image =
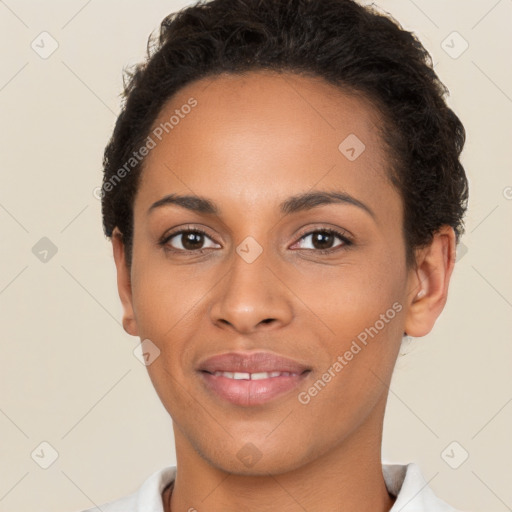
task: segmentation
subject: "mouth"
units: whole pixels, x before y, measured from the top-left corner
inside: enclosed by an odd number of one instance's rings
[[[223,399],[235,405],[242,406],[250,406],[261,405],[280,396],[289,393],[293,390],[298,387],[310,370],[306,370],[302,373],[278,372],[259,372],[255,373],[241,372],[222,372],[218,371],[211,373],[204,371],[200,372],[207,388]]]
[[[249,407],[263,404],[289,393],[299,386],[312,369],[296,361],[267,352],[258,352],[254,353],[231,353],[218,355],[208,359],[201,364],[198,371],[207,390],[218,398],[235,405]]]
[[[243,372],[236,372],[216,371],[214,372],[205,372],[212,375],[225,377],[236,380],[260,380],[284,376],[284,377],[295,376],[300,374],[289,372],[274,371],[268,372],[257,372],[253,373]]]

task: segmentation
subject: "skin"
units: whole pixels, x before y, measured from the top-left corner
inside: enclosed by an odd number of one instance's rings
[[[351,95],[317,78],[294,74],[253,71],[242,76],[220,75],[186,85],[166,105],[154,125],[164,122],[192,96],[199,104],[148,154],[134,205],[133,263],[127,268],[122,237],[117,229],[112,239],[125,330],[131,335],[151,340],[162,352],[147,368],[155,389],[173,421],[178,471],[172,494],[164,492],[165,511],[183,512],[193,508],[200,512],[271,511],[389,511],[395,501],[385,487],[381,464],[382,425],[390,381],[404,331],[415,338],[428,334],[445,305],[455,254],[454,229],[444,225],[434,236],[431,244],[416,252],[416,267],[406,268],[401,194],[387,180],[387,157],[377,129],[380,123],[376,109],[362,97]],[[267,350],[304,363],[312,370],[298,389],[260,406],[244,407],[229,403],[207,391],[196,371],[198,362],[211,355],[237,351]],[[307,405],[298,402],[297,392],[308,390],[366,328],[373,325],[396,301],[403,307]],[[375,215],[348,203],[325,204],[285,216],[278,205],[291,196],[314,190],[346,192],[369,207]],[[147,212],[154,202],[171,193],[199,195],[216,203],[220,215],[199,213],[171,204]],[[194,247],[205,248],[203,255],[193,251],[180,234],[166,243],[182,253],[167,252],[157,242],[174,228],[203,228],[207,233]],[[348,160],[337,147],[351,133],[365,143],[365,151],[354,161]],[[264,250],[254,262],[248,264],[235,250],[250,235]],[[329,227],[346,233],[354,243],[348,247],[337,236],[322,246],[315,233]],[[249,468],[236,455],[249,442],[262,457]],[[318,254],[321,248],[334,248],[332,254]]]

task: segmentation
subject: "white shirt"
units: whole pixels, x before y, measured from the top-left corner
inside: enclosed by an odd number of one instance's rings
[[[382,464],[384,480],[389,493],[397,498],[389,512],[458,512],[454,508],[439,499],[428,486],[417,464],[410,463],[406,465],[390,464]],[[164,512],[161,494],[164,488],[176,477],[176,466],[168,466],[154,473],[143,483],[135,493],[117,500],[98,506],[81,512]]]

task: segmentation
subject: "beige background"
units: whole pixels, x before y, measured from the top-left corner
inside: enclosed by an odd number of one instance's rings
[[[0,70],[1,181],[0,196],[1,257],[0,274],[1,347],[0,368],[0,512],[73,512],[131,493],[153,472],[175,462],[171,422],[152,388],[144,366],[132,354],[139,340],[123,332],[110,245],[102,235],[99,202],[92,193],[101,182],[101,157],[119,110],[122,67],[144,58],[147,37],[165,15],[191,2],[178,1],[48,0],[44,2],[0,0],[1,65]],[[462,157],[470,180],[470,206],[463,246],[453,277],[447,306],[430,335],[407,344],[407,355],[399,359],[393,379],[385,423],[383,457],[385,462],[417,462],[435,492],[457,508],[485,512],[512,510],[512,376],[512,305],[511,252],[512,183],[510,149],[512,139],[511,0],[380,0],[375,3],[394,15],[406,29],[416,32],[433,57],[439,75],[451,92],[449,101],[464,123],[469,137]],[[60,45],[54,53],[44,60],[30,45],[46,30]],[[59,251],[42,263],[32,250],[43,236],[49,238]],[[47,470],[38,465],[50,461],[52,449],[40,443],[48,442],[59,456]],[[466,450],[470,457],[457,469],[450,468],[461,461]],[[455,59],[466,40],[469,48]],[[51,49],[51,39],[45,39],[44,48]]]

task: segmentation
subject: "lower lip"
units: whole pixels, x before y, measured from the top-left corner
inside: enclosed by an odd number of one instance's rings
[[[243,406],[249,406],[260,405],[289,392],[298,387],[308,372],[303,373],[299,375],[281,376],[257,380],[233,379],[222,376],[218,376],[202,371],[201,372],[202,378],[207,388],[211,390],[224,399],[236,405]]]

